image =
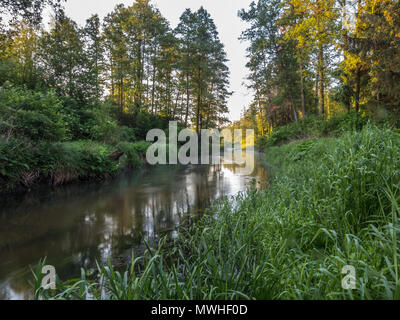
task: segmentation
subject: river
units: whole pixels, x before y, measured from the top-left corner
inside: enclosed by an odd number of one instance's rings
[[[80,268],[94,269],[97,261],[101,264],[106,264],[109,258],[115,265],[123,265],[129,262],[131,251],[137,256],[143,253],[146,247],[144,242],[153,243],[162,235],[176,236],[176,227],[193,223],[217,199],[233,196],[248,189],[252,185],[264,189],[268,176],[264,164],[262,154],[255,153],[255,169],[251,175],[239,175],[237,165],[231,164],[187,166],[162,166],[143,169],[131,174],[127,174],[108,182],[71,185],[54,189],[43,187],[23,196],[14,196],[0,199],[0,299],[32,299],[32,290],[28,283],[32,276],[29,266],[33,266],[42,258],[47,257],[46,263],[55,266],[59,277],[64,280],[80,276]]]

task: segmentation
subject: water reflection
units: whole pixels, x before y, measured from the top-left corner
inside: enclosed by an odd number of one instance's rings
[[[144,239],[150,242],[156,241],[160,234],[174,235],[173,231],[176,227],[185,223],[191,223],[191,219],[199,215],[215,200],[224,196],[231,196],[245,190],[251,184],[255,183],[262,189],[267,181],[267,174],[260,160],[260,155],[256,154],[255,169],[251,176],[242,176],[237,173],[238,166],[234,164],[187,166],[164,166],[141,171],[136,174],[123,177],[108,183],[72,186],[51,190],[44,188],[22,198],[1,199],[2,205],[0,211],[0,299],[31,299],[31,291],[27,281],[31,276],[28,266],[37,263],[40,258],[47,257],[47,263],[56,266],[58,275],[63,279],[79,276],[81,267],[89,269],[95,267],[95,262],[106,263],[109,258],[116,264],[125,264],[133,248],[136,256],[142,254],[145,249]]]

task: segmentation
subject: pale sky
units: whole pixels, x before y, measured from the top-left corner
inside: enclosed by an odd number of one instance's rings
[[[228,65],[231,72],[231,85],[230,90],[235,92],[229,100],[230,120],[239,120],[242,109],[249,105],[252,99],[252,94],[242,84],[248,73],[245,66],[247,62],[246,57],[246,43],[241,43],[238,39],[242,31],[246,29],[246,24],[241,21],[237,14],[240,9],[249,7],[251,0],[152,0],[152,3],[160,10],[162,14],[170,23],[172,28],[175,28],[179,22],[179,18],[186,8],[190,8],[194,12],[202,6],[210,13],[217,27],[221,40],[224,44],[229,60]],[[102,18],[107,14],[112,11],[116,4],[122,3],[128,6],[132,4],[134,0],[67,0],[65,7],[67,15],[69,16],[79,24],[83,26],[87,18],[96,13]]]

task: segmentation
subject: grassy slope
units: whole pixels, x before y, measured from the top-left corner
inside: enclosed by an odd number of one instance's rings
[[[47,183],[54,186],[60,185],[74,181],[96,179],[101,179],[118,174],[123,168],[128,167],[134,168],[142,165],[141,157],[143,158],[149,144],[143,141],[135,143],[122,142],[116,145],[111,145],[93,141],[83,141],[48,143],[44,143],[37,145],[27,142],[22,142],[18,140],[10,140],[9,142],[0,144],[0,193],[19,191],[26,191],[40,183]],[[110,156],[117,149],[125,154],[117,161]]]
[[[73,286],[59,283],[56,299],[89,298],[128,299],[363,299],[400,298],[399,266],[400,238],[399,210],[398,205],[400,173],[400,137],[392,131],[367,126],[361,132],[347,133],[339,138],[328,138],[288,144],[281,147],[273,147],[268,150],[267,157],[276,178],[265,192],[250,191],[247,195],[238,195],[236,205],[231,201],[224,201],[212,210],[214,214],[206,216],[198,225],[180,232],[180,236],[172,246],[161,241],[159,249],[150,249],[144,257],[134,260],[124,276],[117,273],[111,266],[99,267],[97,277],[92,281],[85,278]],[[357,271],[357,290],[342,290],[342,269],[346,265],[353,265]],[[37,289],[37,296],[50,298],[47,293]],[[41,280],[39,274],[36,284],[38,289]]]

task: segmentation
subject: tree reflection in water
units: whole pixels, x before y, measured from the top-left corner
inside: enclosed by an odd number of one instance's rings
[[[239,176],[236,164],[185,166],[163,166],[141,171],[133,175],[125,176],[108,183],[76,185],[51,190],[43,188],[25,196],[2,199],[3,204],[0,210],[0,299],[26,299],[31,297],[31,290],[26,280],[32,278],[28,266],[36,264],[40,258],[47,257],[47,263],[55,266],[61,279],[79,276],[81,267],[88,269],[94,268],[96,260],[103,265],[109,258],[117,265],[123,265],[130,257],[132,249],[137,257],[145,250],[144,239],[151,244],[162,234],[167,234],[172,237],[177,226],[192,222],[193,217],[198,218],[215,200],[224,196],[231,196],[247,189],[255,178],[259,187],[264,187],[267,180],[267,173],[256,153],[256,166],[252,176]]]

